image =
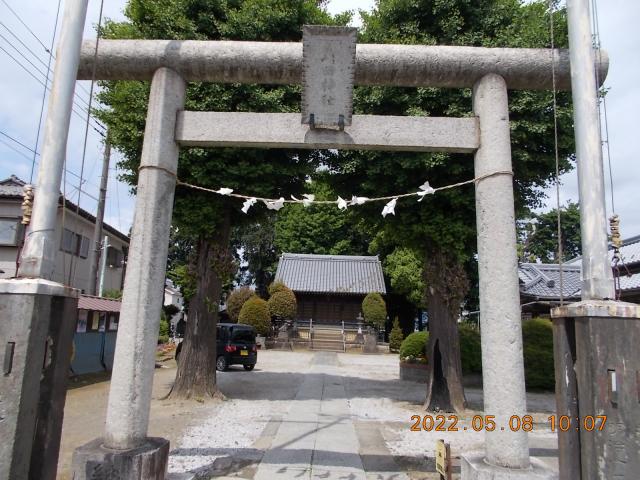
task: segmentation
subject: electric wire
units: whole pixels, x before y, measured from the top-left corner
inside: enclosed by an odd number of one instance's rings
[[[89,129],[91,117],[91,107],[93,99],[93,95],[95,84],[97,58],[100,39],[100,32],[102,24],[103,16],[104,0],[101,0],[97,28],[96,41],[92,74],[89,99],[89,108],[87,112],[84,137],[82,156],[80,174],[81,179],[78,191],[78,201],[76,207],[76,215],[78,215],[80,210],[82,191],[82,180],[84,173],[88,140]],[[74,260],[72,257],[71,265],[70,280],[69,285],[72,285],[75,278]],[[107,253],[104,251],[103,255]]]
[[[48,86],[31,71],[14,56],[9,52],[0,44],[0,51],[2,51],[8,56],[24,70],[41,85],[46,88],[47,92],[51,90]],[[104,126],[98,122],[94,120],[94,124],[92,124],[92,128],[100,135],[104,137],[104,130],[106,130]],[[74,108],[72,108],[72,112],[77,116],[84,121],[85,117]],[[90,112],[88,109],[77,106],[83,111]],[[103,131],[99,130],[100,127]]]
[[[549,0],[550,36],[551,48],[550,52],[551,56],[552,82],[553,113],[554,129],[555,176],[556,193],[557,231],[557,241],[558,253],[557,251],[559,270],[559,281],[560,293],[559,298],[560,306],[564,305],[564,277],[563,272],[562,217],[560,199],[560,171],[559,164],[558,131],[557,98],[555,59],[555,42],[554,19],[554,11],[555,9],[554,0]]]

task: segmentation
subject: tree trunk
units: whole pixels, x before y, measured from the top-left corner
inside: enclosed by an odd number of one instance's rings
[[[466,408],[466,401],[462,384],[462,373],[457,322],[461,302],[468,289],[468,283],[465,271],[461,264],[453,262],[444,255],[442,251],[437,251],[427,259],[425,267],[425,279],[427,283],[426,297],[429,317],[429,341],[426,347],[426,354],[428,361],[428,374],[425,406],[428,411],[460,412]]]
[[[221,264],[229,261],[228,249],[230,233],[229,214],[227,213],[221,227],[214,237],[201,236],[197,241],[196,257],[192,263],[197,285],[195,295],[190,299],[184,339],[181,348],[175,381],[168,398],[201,399],[222,397],[216,386],[216,331],[219,310],[218,306],[222,291],[225,271]]]

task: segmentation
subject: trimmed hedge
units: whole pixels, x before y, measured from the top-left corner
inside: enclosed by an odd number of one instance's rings
[[[396,316],[393,323],[393,327],[389,335],[389,350],[394,353],[399,352],[399,350],[403,340],[403,333],[400,327],[399,320]]]
[[[463,323],[459,325],[458,331],[459,333],[462,370],[464,374],[473,373],[482,373],[480,332],[472,326]]]
[[[553,334],[551,320],[539,318],[534,318],[523,323],[522,327],[523,333],[525,377],[526,386],[528,389],[553,390],[555,387],[555,379],[553,349]]]
[[[362,303],[362,310],[365,320],[379,329],[385,326],[387,313],[385,301],[380,294],[376,292],[367,294]]]
[[[250,325],[254,327],[258,335],[268,336],[271,332],[271,321],[267,301],[255,296],[245,302],[241,309],[239,316],[239,322]]]
[[[229,317],[232,322],[238,322],[239,315],[243,305],[246,301],[255,296],[255,292],[249,287],[245,286],[238,289],[233,290],[227,299],[227,312]]]
[[[428,342],[429,333],[425,331],[413,332],[405,338],[400,347],[399,355],[401,362],[412,363],[421,363],[425,364],[429,362],[426,357],[426,346]]]
[[[286,287],[285,288],[275,292],[271,296],[268,301],[268,304],[270,315],[279,319],[288,320],[292,319],[296,316],[297,308],[297,303],[295,295],[293,291]]]
[[[268,292],[270,296],[271,296],[278,292],[285,290],[290,290],[283,281],[274,281],[268,288]]]

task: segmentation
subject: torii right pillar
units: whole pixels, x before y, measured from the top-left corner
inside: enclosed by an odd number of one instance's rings
[[[616,301],[612,271],[608,253],[601,138],[598,117],[598,100],[588,0],[567,0],[573,102],[581,217],[582,257],[582,301],[553,309],[557,415],[556,424],[559,430],[559,471],[561,480],[624,479],[638,479],[640,474],[640,320],[640,305]]]

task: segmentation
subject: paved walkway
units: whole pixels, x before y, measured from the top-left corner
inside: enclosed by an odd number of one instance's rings
[[[300,387],[287,415],[283,418],[269,450],[264,455],[253,480],[290,479],[362,480],[366,479],[387,480],[404,480],[408,476],[397,473],[398,469],[386,447],[378,429],[370,425],[361,425],[357,427],[351,419],[349,402],[339,370],[336,353],[318,352],[314,357],[309,373],[316,375],[306,375]]]

